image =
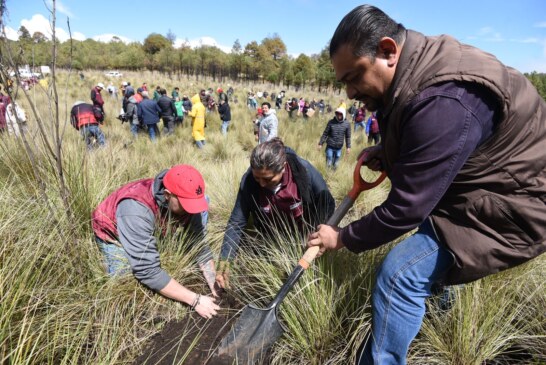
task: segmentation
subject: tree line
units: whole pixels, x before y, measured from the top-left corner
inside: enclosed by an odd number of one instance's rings
[[[92,69],[105,70],[109,69],[132,70],[156,70],[161,72],[181,74],[197,78],[204,76],[220,82],[229,79],[235,81],[257,83],[266,81],[278,85],[301,87],[312,87],[321,90],[330,88],[339,89],[342,85],[335,81],[335,75],[330,62],[327,45],[320,53],[310,56],[302,54],[295,58],[288,55],[285,43],[277,33],[265,38],[260,42],[252,41],[243,47],[237,39],[234,43],[231,52],[226,53],[217,47],[205,45],[193,48],[186,44],[179,47],[174,46],[175,35],[170,32],[166,36],[156,33],[149,34],[142,44],[137,42],[126,44],[116,37],[107,43],[88,39],[81,41],[71,39],[57,44],[57,67],[81,70]],[[51,41],[40,32],[30,33],[21,26],[18,41],[9,41],[19,64],[40,65],[47,65],[51,63]]]
[[[264,38],[261,42],[251,41],[243,47],[237,39],[234,43],[230,53],[226,53],[217,47],[204,45],[194,48],[184,44],[176,49],[174,45],[175,36],[170,30],[166,36],[156,33],[149,34],[142,44],[137,42],[126,44],[116,37],[107,43],[88,39],[81,41],[71,39],[57,44],[57,67],[81,70],[89,69],[104,70],[109,69],[132,70],[146,69],[198,78],[202,76],[211,78],[215,81],[223,82],[228,79],[239,82],[259,83],[265,81],[288,88],[292,86],[318,88],[319,92],[325,89],[341,90],[342,85],[336,81],[327,46],[320,53],[309,56],[302,54],[295,58],[288,55],[285,43],[277,34]],[[7,41],[13,49],[12,54],[17,55],[16,62],[21,65],[50,65],[52,60],[51,42],[44,34],[37,32],[31,35],[25,27],[21,25],[18,41]],[[533,72],[524,74],[537,89],[542,98],[546,100],[546,74]]]

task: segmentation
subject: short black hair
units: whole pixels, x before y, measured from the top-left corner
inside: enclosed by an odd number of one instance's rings
[[[271,104],[268,102],[264,102],[261,104],[262,106],[267,105],[269,109],[270,107],[271,109]]]
[[[405,40],[405,28],[402,24],[395,21],[381,10],[371,5],[362,5],[355,8],[342,19],[335,31],[330,43],[330,57],[333,57],[341,46],[346,45],[351,46],[354,56],[359,57],[368,56],[374,62],[378,45],[382,37],[389,37],[395,40],[399,44]]]

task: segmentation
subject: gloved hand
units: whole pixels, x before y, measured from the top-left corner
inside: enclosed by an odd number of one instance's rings
[[[230,262],[225,260],[220,260],[219,263],[219,267],[217,271],[216,278],[216,284],[223,289],[229,289],[229,278]]]

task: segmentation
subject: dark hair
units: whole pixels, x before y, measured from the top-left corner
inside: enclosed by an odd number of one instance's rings
[[[167,91],[166,93],[166,89],[162,88],[159,90],[159,94],[164,95],[166,95]]]
[[[342,19],[335,31],[330,43],[330,57],[336,54],[339,48],[344,45],[348,45],[352,48],[354,57],[369,57],[373,63],[375,59],[378,45],[382,37],[390,37],[400,45],[405,39],[405,27],[400,23],[396,22],[381,10],[371,5],[362,5],[355,8]]]
[[[269,106],[267,107],[271,109],[271,104],[268,102],[264,102],[260,105],[263,107],[265,105]]]
[[[286,162],[286,153],[284,144],[280,138],[276,137],[255,147],[251,154],[250,163],[252,169],[260,170],[265,169],[270,170],[275,173],[280,173],[284,167]]]

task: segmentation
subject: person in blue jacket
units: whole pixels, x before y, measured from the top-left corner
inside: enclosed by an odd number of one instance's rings
[[[160,119],[161,109],[155,100],[150,99],[147,90],[142,92],[143,99],[138,105],[138,120],[142,123],[146,125],[148,130],[149,136],[152,141],[156,141],[156,137],[159,133],[157,125]]]

